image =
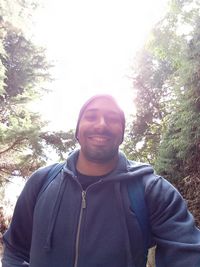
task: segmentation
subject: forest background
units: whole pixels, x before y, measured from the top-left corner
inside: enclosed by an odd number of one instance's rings
[[[137,54],[134,59],[131,78],[135,110],[126,129],[126,135],[122,149],[130,159],[148,162],[153,165],[157,172],[165,177],[179,189],[188,203],[190,211],[194,214],[198,226],[200,226],[200,200],[198,193],[200,186],[200,81],[200,2],[193,0],[170,0],[168,9],[163,17],[153,28],[143,47]],[[12,177],[22,177],[26,180],[34,170],[48,163],[49,153],[54,153],[60,161],[64,160],[68,152],[74,149],[77,145],[74,135],[74,130],[65,131],[48,131],[47,124],[42,118],[40,114],[31,110],[30,104],[49,92],[48,84],[53,78],[50,71],[53,65],[47,60],[44,48],[36,45],[24,33],[23,25],[29,24],[35,11],[38,7],[36,2],[23,0],[8,1],[0,0],[0,7],[1,12],[0,21],[0,199],[3,204],[5,185],[12,182]],[[0,213],[1,234],[7,229],[2,207]]]

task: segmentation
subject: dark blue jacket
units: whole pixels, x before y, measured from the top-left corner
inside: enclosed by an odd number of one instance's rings
[[[75,169],[78,152],[77,150],[69,156],[63,171],[51,182],[44,192],[39,193],[48,173],[52,166],[40,169],[33,174],[26,184],[17,202],[10,227],[4,236],[5,250],[2,262],[2,267],[25,266],[29,263],[30,267],[144,267],[144,261],[143,249],[144,243],[143,234],[135,214],[130,207],[130,202],[127,192],[127,185],[139,176],[144,187],[145,197],[153,237],[152,244],[157,244],[156,255],[157,267],[200,267],[200,231],[195,227],[193,218],[188,211],[184,201],[175,188],[164,179],[153,174],[153,170],[151,166],[130,161],[120,152],[117,168],[105,178],[89,186],[84,192],[75,175]]]

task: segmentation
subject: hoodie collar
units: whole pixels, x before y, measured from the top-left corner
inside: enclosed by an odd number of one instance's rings
[[[154,171],[151,165],[134,161],[128,160],[123,152],[119,151],[119,158],[118,163],[115,169],[111,172],[109,174],[106,179],[106,181],[116,180],[117,181],[127,179],[132,179],[133,177],[146,175],[147,174],[153,173]],[[67,161],[64,167],[64,172],[70,174],[71,176],[75,176],[76,174],[76,164],[80,150],[78,149],[70,153],[68,157]]]

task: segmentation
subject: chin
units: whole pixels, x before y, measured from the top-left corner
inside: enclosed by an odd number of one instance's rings
[[[98,149],[88,151],[85,153],[84,153],[87,159],[94,162],[105,163],[106,163],[111,160],[113,160],[116,156],[117,154],[118,156],[118,149],[116,150],[109,150],[108,152],[107,148],[103,149],[100,149],[96,150]]]

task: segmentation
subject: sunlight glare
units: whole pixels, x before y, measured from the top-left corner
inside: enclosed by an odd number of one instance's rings
[[[35,39],[37,43],[47,47],[48,58],[54,62],[55,66],[52,71],[52,76],[56,79],[48,86],[54,91],[45,97],[39,109],[42,113],[45,119],[51,121],[50,126],[54,129],[62,129],[64,130],[75,127],[78,111],[83,100],[94,94],[106,92],[111,94],[116,97],[121,104],[127,114],[134,113],[132,81],[129,77],[131,77],[133,61],[136,53],[143,44],[149,32],[153,25],[162,15],[166,6],[167,0],[142,0],[138,1],[128,0],[103,0],[99,1],[89,0],[82,1],[78,0],[73,1],[67,0],[48,1],[44,0],[44,8],[38,14],[35,24]]]

